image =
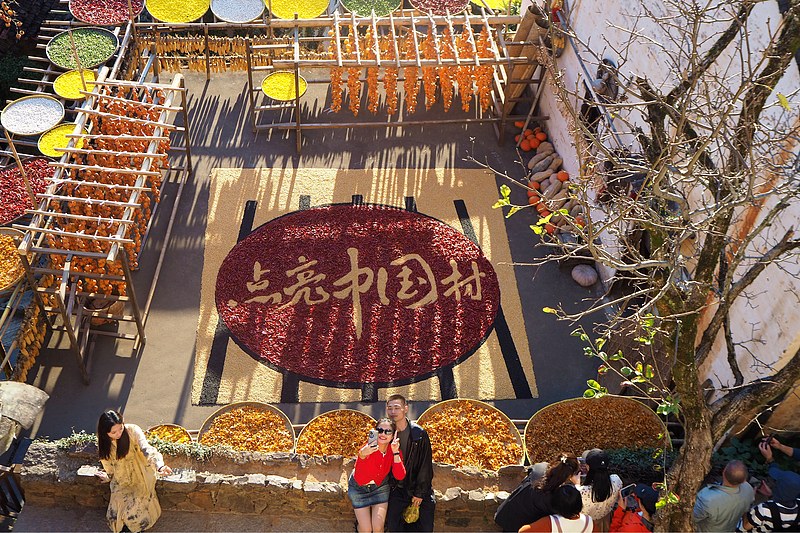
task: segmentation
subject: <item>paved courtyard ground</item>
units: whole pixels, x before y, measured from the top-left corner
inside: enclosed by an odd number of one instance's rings
[[[97,340],[90,385],[82,384],[72,355],[61,347],[42,353],[32,383],[52,395],[39,424],[33,429],[36,436],[62,437],[74,430],[93,431],[99,411],[110,407],[123,410],[127,420],[145,427],[159,423],[176,423],[195,430],[218,407],[192,405],[190,400],[206,218],[209,196],[209,175],[215,167],[335,168],[475,168],[463,159],[469,154],[497,169],[519,176],[521,172],[511,142],[499,147],[491,125],[442,125],[393,130],[370,128],[347,130],[313,130],[305,136],[302,156],[296,156],[293,136],[287,139],[282,134],[252,133],[249,123],[245,74],[218,74],[208,81],[201,74],[187,73],[194,174],[185,187],[146,325],[147,342],[142,352],[134,354],[129,341]],[[596,365],[582,355],[580,343],[568,335],[573,326],[556,322],[540,308],[560,304],[572,310],[596,294],[573,283],[567,270],[550,263],[541,267],[518,266],[517,281],[534,366],[539,398],[492,402],[513,418],[526,419],[542,406],[581,394]],[[148,294],[178,185],[173,182],[165,186],[162,201],[135,282],[142,302]],[[529,229],[533,218],[525,212],[506,220],[513,261],[525,264],[545,253],[532,247],[536,239]],[[379,415],[383,404],[345,404],[308,403],[279,405],[295,423],[304,423],[318,413],[347,406]],[[429,402],[420,402],[412,407],[412,416],[421,414]],[[49,344],[58,347],[58,337]]]

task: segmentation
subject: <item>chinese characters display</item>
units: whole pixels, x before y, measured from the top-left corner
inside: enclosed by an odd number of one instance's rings
[[[218,273],[216,292],[217,310],[234,338],[253,358],[316,380],[344,384],[369,382],[386,383],[419,379],[470,354],[488,334],[499,305],[499,290],[494,270],[479,248],[455,229],[428,217],[398,209],[375,206],[338,205],[292,213],[261,226],[232,249]]]

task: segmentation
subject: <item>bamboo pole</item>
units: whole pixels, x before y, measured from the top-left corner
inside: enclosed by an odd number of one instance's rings
[[[9,132],[6,128],[3,128],[4,134],[15,161],[22,177],[28,194],[32,202],[32,207],[36,207],[36,197],[33,191],[30,181],[24,168],[24,166],[18,153]]]

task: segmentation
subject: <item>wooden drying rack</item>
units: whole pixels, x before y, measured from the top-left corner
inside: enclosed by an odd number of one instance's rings
[[[336,11],[333,15],[309,19],[276,19],[266,16],[263,22],[235,24],[225,22],[197,23],[135,23],[138,37],[148,44],[150,55],[158,57],[158,44],[163,35],[178,32],[195,32],[195,40],[203,39],[205,43],[204,54],[185,59],[205,59],[207,79],[210,75],[209,30],[235,29],[248,30],[263,40],[263,35],[267,35],[267,43],[255,45],[251,39],[247,40],[246,53],[248,80],[248,94],[251,110],[251,126],[255,132],[274,129],[295,131],[297,153],[301,151],[303,129],[346,129],[360,127],[400,128],[410,126],[453,124],[492,123],[499,142],[504,140],[506,125],[514,120],[537,121],[547,120],[548,116],[533,116],[533,109],[541,91],[544,68],[530,57],[530,47],[540,43],[524,41],[527,35],[511,34],[507,29],[512,25],[524,26],[523,17],[518,15],[493,15],[482,8],[479,14],[463,13],[436,17],[413,10],[401,10],[386,17],[370,17],[342,16]],[[293,102],[276,103],[264,96],[255,77],[279,70],[294,71],[298,90],[300,71],[340,68],[387,68],[464,66],[494,66],[492,85],[492,104],[487,112],[476,112],[472,117],[411,119],[400,114],[390,121],[365,120],[338,122],[324,122],[320,120],[323,106],[319,106],[316,117],[301,117],[303,109],[299,95]],[[343,43],[343,26],[358,28],[370,27],[376,36],[381,28],[394,40],[402,33],[409,32],[414,35],[415,56],[408,59],[382,59],[379,49],[373,50],[374,58],[366,58],[356,43],[356,58],[343,58],[341,44],[336,48],[336,59],[309,58],[303,52],[305,46],[314,42],[318,48],[328,41]],[[438,28],[447,26],[454,37],[454,28],[466,24],[488,31],[492,36],[492,57],[481,57],[473,42],[473,55],[469,57],[444,58],[438,52],[438,39],[443,38]],[[437,40],[437,58],[423,58],[418,37],[432,27]],[[511,115],[515,103],[523,101],[532,102],[531,112],[526,115]],[[333,36],[301,36],[304,29],[327,28],[333,30]],[[294,116],[285,121],[282,116],[262,118],[265,113],[287,111]],[[308,84],[330,84],[330,76],[319,79],[307,79]],[[531,85],[533,97],[521,97],[522,88]],[[255,56],[269,57],[266,65],[256,64]],[[274,37],[278,30],[290,33],[283,37]]]
[[[100,72],[93,91],[86,91],[86,103],[77,112],[75,129],[60,161],[50,164],[56,169],[45,192],[37,195],[38,206],[27,212],[33,216],[29,224],[14,224],[15,228],[26,232],[19,249],[26,272],[27,283],[34,289],[35,298],[50,329],[66,333],[84,382],[89,383],[94,334],[134,341],[134,351],[145,344],[144,328],[155,281],[144,309],[139,305],[132,282],[132,274],[126,251],[120,248],[123,244],[133,242],[128,236],[130,228],[136,223],[135,216],[142,207],[143,195],[152,191],[146,184],[146,179],[172,170],[184,172],[170,223],[171,228],[183,183],[192,170],[189,137],[186,93],[182,76],[176,75],[171,85],[108,79],[105,67]],[[109,118],[154,126],[153,136],[92,134],[90,120],[95,117]],[[143,153],[76,148],[75,142],[78,138],[147,140],[147,150]],[[166,158],[167,154],[157,152],[162,141],[169,140],[170,132],[181,132],[185,146],[170,148],[186,152],[186,166],[181,168],[150,169],[154,160]],[[161,111],[158,120],[154,121],[99,111],[97,107],[102,99],[132,103]],[[114,201],[61,194],[58,188],[66,182],[94,188],[115,189],[129,194],[127,201]],[[106,156],[111,155],[142,158],[140,168],[116,168],[70,162],[76,154]],[[69,170],[96,171],[136,175],[134,185],[117,185],[81,179],[70,179],[65,174]],[[61,212],[62,202],[75,202],[100,206],[106,205],[124,208],[120,219]],[[66,231],[59,228],[59,220],[80,220],[88,222],[119,224],[113,236]],[[123,275],[75,271],[71,263],[78,258],[89,258],[121,264]],[[81,278],[125,283],[125,296],[78,290],[78,282]],[[101,241],[111,244],[107,253],[87,251],[83,245],[62,249],[49,245],[49,236],[77,239],[81,242]],[[135,323],[136,334],[96,328],[92,323],[92,318]],[[123,302],[125,306],[120,314],[90,309],[84,304],[95,299],[110,302]],[[106,86],[130,89],[131,98],[122,98],[99,93]],[[145,89],[151,91],[162,90],[165,96],[163,105],[144,102]],[[54,269],[47,263],[40,262],[39,257],[60,255],[65,257],[63,269]],[[155,203],[141,242],[143,249],[159,204]],[[48,275],[55,276],[55,283],[50,286],[40,286],[39,280]],[[177,113],[181,114],[184,126],[176,126],[169,120]],[[91,131],[88,135],[80,132],[88,125]],[[163,258],[163,247],[159,267]]]

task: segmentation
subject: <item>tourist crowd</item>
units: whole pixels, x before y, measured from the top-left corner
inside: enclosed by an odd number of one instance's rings
[[[564,452],[550,462],[535,464],[522,482],[499,507],[494,520],[506,532],[652,532],[659,492],[643,482],[624,486],[620,477],[610,471],[609,458],[603,450],[592,448],[579,457]],[[391,395],[386,402],[386,417],[379,419],[358,452],[354,468],[348,481],[348,495],[353,506],[359,532],[406,531],[432,532],[434,527],[435,502],[432,488],[433,468],[431,442],[425,430],[408,418],[409,404],[402,395]],[[696,530],[706,532],[748,531],[800,531],[800,474],[780,469],[774,462],[775,451],[780,452],[800,463],[800,451],[769,437],[760,442],[759,449],[769,467],[772,484],[761,483],[757,491],[767,499],[755,505],[756,491],[750,483],[748,469],[742,461],[732,460],[723,469],[721,483],[708,485],[697,494],[693,517]],[[100,416],[97,433],[100,459],[104,470],[97,475],[112,486],[107,518],[113,532],[147,530],[159,519],[161,511],[155,491],[155,476],[172,472],[158,451],[149,444],[139,426],[124,423],[120,413],[109,411]]]
[[[623,487],[621,479],[608,470],[608,457],[601,449],[586,451],[581,458],[565,453],[549,463],[540,463],[533,466],[529,474],[497,510],[494,521],[506,531],[523,533],[534,532],[649,532],[654,530],[653,518],[660,495],[651,485],[636,483]],[[773,481],[772,487],[762,482],[758,491],[768,499],[756,505],[756,490],[750,485],[748,469],[741,460],[730,461],[723,469],[721,483],[707,485],[697,494],[693,517],[696,530],[704,532],[747,532],[800,531],[800,474],[779,469],[774,463],[774,451],[780,451],[800,463],[800,450],[781,443],[771,436],[760,443],[759,449],[769,465],[769,474]]]

